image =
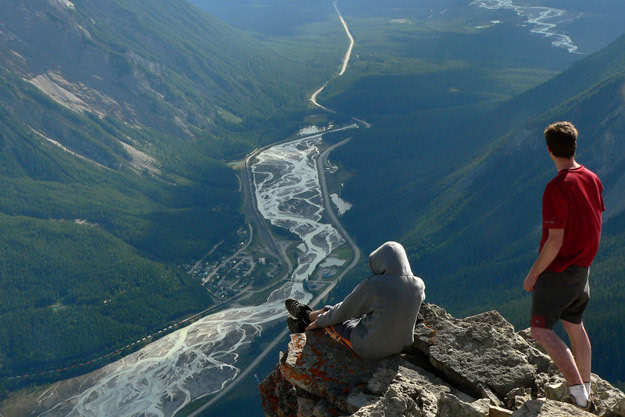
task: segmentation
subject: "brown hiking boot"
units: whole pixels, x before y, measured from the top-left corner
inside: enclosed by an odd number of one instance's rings
[[[289,314],[294,318],[302,320],[306,325],[310,324],[309,313],[313,310],[309,306],[305,305],[294,299],[290,298],[285,301],[285,306]]]
[[[289,330],[292,334],[297,333],[304,333],[307,326],[307,325],[304,321],[300,319],[296,319],[292,317],[288,317],[287,320],[287,326]]]

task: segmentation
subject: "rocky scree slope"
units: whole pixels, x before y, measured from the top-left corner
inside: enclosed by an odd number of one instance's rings
[[[201,137],[203,130],[213,131],[218,127],[237,131],[237,124],[252,118],[263,119],[287,103],[284,80],[289,85],[289,77],[282,73],[279,58],[265,46],[183,1],[157,0],[146,4],[132,0],[118,0],[103,2],[87,0],[35,0],[27,3],[0,0],[3,12],[0,18],[0,62],[5,69],[22,77],[55,101],[74,111],[92,113],[101,118],[108,117],[136,127],[151,127],[167,133],[185,137]]]
[[[360,359],[320,331],[292,335],[287,352],[280,355],[280,359],[274,370],[259,386],[266,416],[322,417],[351,415],[357,416],[479,417],[593,416],[589,413],[562,401],[568,397],[568,387],[555,366],[528,335],[528,331],[515,332],[513,326],[494,310],[462,319],[454,318],[443,309],[433,304],[423,304],[415,331],[415,343],[401,354],[378,361],[368,361]],[[625,416],[625,394],[598,376],[592,375],[592,389],[598,409],[595,414],[606,417]]]

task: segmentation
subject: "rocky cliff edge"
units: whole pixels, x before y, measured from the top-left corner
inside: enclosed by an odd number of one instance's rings
[[[475,417],[594,416],[563,401],[568,395],[568,388],[557,368],[528,335],[527,330],[518,333],[496,310],[461,319],[454,318],[443,309],[433,304],[424,304],[421,308],[419,321],[415,327],[415,343],[401,354],[378,361],[362,360],[319,330],[310,331],[304,334],[293,334],[286,353],[282,353],[274,370],[259,386],[266,416],[294,416],[301,417],[358,416]],[[597,408],[596,415],[607,417],[625,417],[625,394],[593,373],[592,390]]]

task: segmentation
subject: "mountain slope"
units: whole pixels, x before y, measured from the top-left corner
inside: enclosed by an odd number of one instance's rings
[[[479,113],[480,107],[468,106],[386,116],[335,153],[335,157],[352,176],[346,182],[343,197],[355,205],[343,218],[365,251],[385,240],[398,240],[406,245],[414,272],[425,279],[429,299],[460,315],[495,307],[517,326],[526,328],[530,299],[522,289],[522,281],[537,254],[540,235],[541,198],[545,185],[557,173],[545,150],[543,128],[555,120],[571,120],[580,130],[578,160],[599,174],[605,187],[604,196],[607,208],[604,219],[603,241],[592,272],[593,297],[586,320],[595,346],[595,363],[599,372],[615,382],[625,381],[625,369],[619,335],[624,331],[622,300],[625,295],[622,284],[625,240],[625,145],[620,138],[625,127],[625,37],[621,37],[604,49],[579,61],[552,79],[504,103],[493,110]],[[338,287],[350,288],[368,272],[363,270]]]
[[[292,116],[306,106],[305,94],[325,73],[327,66],[307,69],[284,53],[229,27],[183,1],[158,0],[147,3],[130,0],[99,1],[37,0],[28,3],[0,1],[0,180],[0,329],[0,393],[8,377],[72,366],[116,350],[181,317],[208,307],[213,301],[209,294],[178,265],[201,258],[220,241],[223,248],[235,243],[236,230],[243,226],[237,178],[223,160],[241,157],[259,143],[293,130]],[[56,378],[70,376],[71,372],[51,375]]]
[[[406,238],[419,254],[418,268],[432,277],[431,292],[461,311],[475,311],[485,306],[502,305],[508,316],[519,326],[526,326],[529,300],[521,290],[522,279],[536,256],[540,234],[541,198],[544,186],[557,173],[545,152],[542,131],[549,122],[556,120],[572,120],[580,131],[578,160],[602,177],[607,210],[604,216],[603,241],[592,271],[593,301],[590,306],[586,321],[591,337],[595,342],[595,362],[598,368],[614,381],[624,381],[625,367],[613,359],[623,355],[612,336],[625,331],[621,299],[625,294],[621,283],[623,274],[625,235],[622,225],[625,218],[625,145],[618,139],[625,128],[625,103],[620,93],[625,86],[625,71],[564,103],[533,121],[511,132],[482,161],[469,167],[448,182],[449,186],[442,190],[440,199],[430,205],[428,212]]]
[[[284,91],[294,86],[285,74],[273,51],[184,2],[161,0],[146,5],[132,1],[114,1],[110,2],[82,1],[38,0],[23,8],[14,2],[5,1],[0,5],[3,9],[1,60],[4,66],[19,74],[68,107],[120,119],[130,124],[146,125],[172,133],[183,135],[193,128],[212,128],[230,124],[232,119],[263,117],[289,104]],[[233,113],[236,118],[228,117],[226,112]]]
[[[458,204],[457,193],[464,190],[463,186],[475,180],[475,168],[480,169],[482,161],[516,128],[523,126],[533,119],[541,118],[539,124],[566,111],[562,107],[584,99],[584,92],[595,85],[599,90],[602,83],[606,83],[623,71],[625,63],[619,64],[625,50],[625,37],[621,37],[607,48],[576,63],[568,70],[548,81],[504,103],[494,110],[486,111],[478,105],[432,108],[406,114],[394,114],[380,119],[375,126],[359,134],[353,142],[334,153],[347,169],[357,173],[347,182],[344,196],[357,204],[344,217],[363,245],[374,248],[382,233],[389,238],[410,229],[424,214],[428,207],[436,207],[441,219],[446,219],[447,209],[461,211],[463,206]],[[597,120],[606,118],[621,95],[614,92],[619,91],[615,85],[612,92],[613,99],[589,108]],[[421,230],[430,233],[442,227],[438,222],[423,225]],[[380,221],[382,228],[371,229],[365,226]],[[534,146],[540,146],[541,132]],[[592,74],[591,80],[579,74]],[[610,96],[610,86],[603,91]],[[524,132],[523,137],[536,132]]]
[[[84,361],[119,345],[175,318],[209,306],[212,300],[199,284],[171,265],[174,260],[196,258],[206,253],[215,242],[228,238],[242,223],[235,180],[228,168],[207,157],[178,158],[196,169],[191,173],[188,167],[174,171],[163,165],[139,167],[117,138],[128,140],[124,130],[117,130],[113,124],[69,111],[26,83],[7,75],[0,89],[4,98],[0,107],[0,181],[3,191],[0,197],[0,222],[3,231],[0,237],[0,322],[3,329],[0,344],[0,372],[3,376],[21,374]],[[133,142],[148,143],[146,135],[134,135]]]
[[[526,120],[548,111],[553,107],[567,101],[586,90],[598,84],[615,76],[622,74],[625,67],[625,37],[621,36],[609,45],[595,53],[575,63],[566,71],[543,84],[511,100],[500,109],[501,113],[514,120]]]
[[[488,117],[496,123],[491,123],[491,142],[456,171],[437,183],[437,196],[427,204],[412,228],[403,238],[416,258],[413,268],[425,277],[431,297],[460,312],[473,312],[492,307],[501,308],[517,326],[526,327],[530,301],[521,288],[522,280],[536,256],[540,237],[541,196],[545,185],[557,173],[546,153],[542,131],[547,124],[556,120],[571,120],[580,130],[578,160],[599,174],[605,186],[604,196],[607,208],[604,219],[603,242],[592,272],[593,298],[586,321],[595,346],[595,363],[598,370],[614,381],[625,381],[625,365],[616,359],[623,354],[613,336],[625,331],[621,299],[625,295],[621,282],[623,273],[625,232],[622,227],[625,216],[625,144],[619,140],[625,126],[625,102],[623,92],[625,88],[625,38],[621,38],[607,49],[580,62],[552,80],[511,101]],[[513,128],[501,136],[502,127],[507,125]]]

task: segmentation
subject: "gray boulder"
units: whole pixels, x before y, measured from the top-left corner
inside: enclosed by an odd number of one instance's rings
[[[568,397],[568,390],[556,368],[525,331],[518,333],[499,313],[492,311],[461,319],[454,318],[443,309],[433,304],[423,304],[421,318],[415,327],[415,342],[402,353],[379,361],[363,360],[319,330],[292,335],[286,353],[282,354],[274,370],[260,385],[265,415],[269,417],[321,417],[349,415],[359,417],[383,416],[448,417],[533,417],[588,416],[593,415],[563,401]],[[625,417],[625,394],[593,374],[593,394],[598,408],[595,415],[606,417]]]
[[[421,309],[424,320],[415,327],[415,347],[428,357],[431,364],[456,386],[461,387],[467,392],[475,396],[481,396],[481,389],[486,388],[490,389],[502,400],[508,392],[516,388],[532,388],[540,367],[547,371],[550,359],[534,348],[515,332],[513,326],[498,313],[493,311],[462,319],[457,319],[449,315],[444,309],[432,304],[424,304]]]
[[[570,404],[546,399],[542,399],[540,400],[532,400],[527,402],[518,410],[513,413],[511,417],[573,417],[577,416],[582,417],[593,417],[594,415]]]

